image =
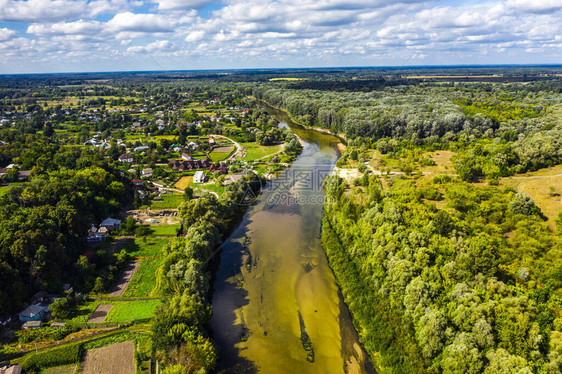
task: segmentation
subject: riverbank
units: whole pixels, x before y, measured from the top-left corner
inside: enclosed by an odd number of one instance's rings
[[[306,130],[313,131],[326,135],[333,136],[337,138],[342,142],[343,152],[345,152],[346,147],[346,138],[345,134],[332,132],[331,130],[315,126],[307,126],[300,123],[288,112],[283,108],[279,108],[274,106],[267,102],[267,101],[250,96],[253,99],[271,109],[278,112],[282,112],[285,117],[290,121],[292,125],[297,126],[301,128]]]
[[[274,183],[264,191],[249,209],[241,224],[223,245],[223,250],[213,296],[213,315],[211,323],[214,338],[221,352],[217,372],[222,373],[244,373],[253,372],[282,373],[292,372],[307,373],[369,373],[369,357],[361,348],[349,314],[340,294],[339,289],[320,242],[321,223],[323,212],[322,178],[317,176],[328,174],[340,156],[339,139],[314,130],[307,130],[297,125],[292,130],[303,142],[303,151],[291,165],[279,175],[279,183]]]

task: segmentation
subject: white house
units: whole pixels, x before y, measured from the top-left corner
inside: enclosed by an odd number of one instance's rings
[[[196,183],[202,183],[206,182],[207,178],[204,172],[202,171],[196,171],[193,178],[193,182]]]
[[[128,154],[124,154],[118,157],[119,161],[122,162],[133,163],[134,161],[134,157],[132,155]]]

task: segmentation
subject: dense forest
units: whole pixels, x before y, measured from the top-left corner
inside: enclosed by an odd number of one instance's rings
[[[62,146],[42,136],[21,133],[3,129],[0,138],[10,141],[9,145],[1,147],[2,157],[18,164],[20,168],[30,170],[29,183],[15,184],[0,196],[0,283],[4,285],[0,291],[0,314],[16,311],[29,296],[41,288],[56,292],[70,279],[76,279],[76,286],[91,287],[91,280],[82,278],[89,272],[82,272],[80,266],[88,264],[79,259],[87,232],[92,222],[100,221],[118,210],[130,200],[127,193],[127,184],[102,156],[91,151]]]

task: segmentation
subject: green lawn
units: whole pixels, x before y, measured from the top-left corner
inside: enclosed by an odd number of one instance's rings
[[[139,257],[149,257],[160,256],[162,248],[169,242],[169,239],[159,238],[144,237],[142,238],[129,239],[123,248],[132,256]]]
[[[215,152],[213,151],[208,155],[211,160],[216,163],[227,159],[233,152]]]
[[[110,302],[113,306],[106,318],[106,322],[124,322],[154,317],[155,309],[163,304],[161,300],[139,300],[137,301],[119,301],[113,302],[105,301],[108,305]]]
[[[167,225],[151,226],[152,234],[150,235],[157,236],[170,236],[174,237],[176,236],[178,231],[181,227],[181,225],[179,224],[175,224],[173,225]]]
[[[273,154],[282,150],[284,146],[283,145],[263,146],[260,145],[255,142],[249,143],[243,143],[243,146],[247,149],[247,153],[243,160],[250,161],[262,158]]]
[[[156,286],[156,273],[158,268],[162,265],[164,258],[148,259],[141,259],[140,265],[124,293],[123,297],[143,297],[154,296],[150,294]]]
[[[178,208],[180,204],[184,201],[184,196],[180,194],[164,194],[166,195],[162,195],[161,200],[163,201],[156,201],[154,202],[150,205],[151,209],[174,209]]]
[[[73,312],[70,318],[62,321],[68,324],[83,324],[87,322],[90,316],[95,310],[102,301],[92,301],[90,302],[86,302],[79,305]]]

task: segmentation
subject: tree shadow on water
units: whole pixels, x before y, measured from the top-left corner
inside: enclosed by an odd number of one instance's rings
[[[213,300],[212,298],[213,312],[211,323],[212,337],[219,350],[219,360],[216,373],[246,373],[250,374],[258,373],[258,369],[252,361],[240,355],[241,349],[234,346],[248,338],[249,332],[243,321],[238,321],[236,311],[249,304],[248,291],[242,288],[242,274],[240,270],[242,263],[242,257],[246,250],[242,243],[230,241],[224,244],[220,269],[214,287]]]

